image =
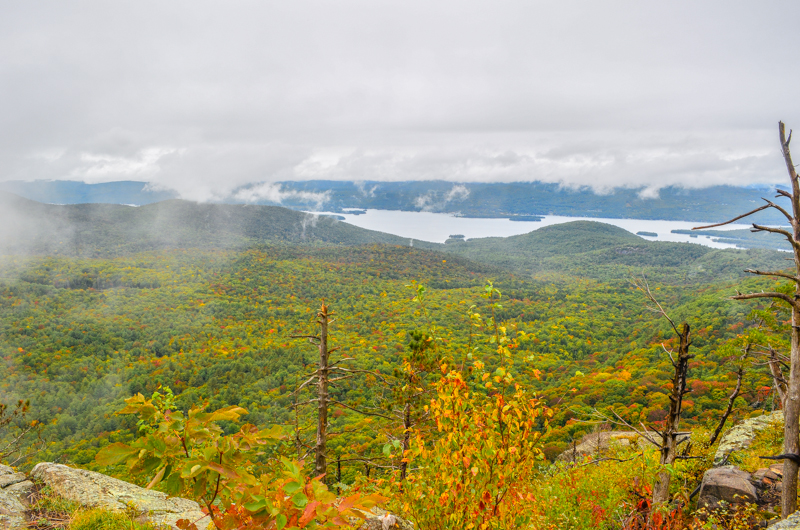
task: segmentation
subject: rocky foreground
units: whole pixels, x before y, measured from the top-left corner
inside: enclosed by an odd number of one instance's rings
[[[150,490],[95,472],[72,468],[64,465],[51,463],[38,463],[29,474],[17,473],[7,466],[0,466],[0,528],[11,530],[21,530],[27,528],[29,502],[36,489],[48,485],[54,494],[68,500],[77,502],[84,506],[122,512],[133,512],[140,522],[150,522],[156,525],[177,529],[176,522],[180,519],[187,519],[196,523],[199,528],[205,530],[213,527],[196,502],[187,499],[172,497],[158,491]]]
[[[163,493],[143,488],[96,472],[73,468],[56,463],[38,463],[28,475],[15,471],[7,466],[0,465],[0,530],[29,530],[30,513],[29,508],[37,490],[47,485],[55,495],[78,503],[87,508],[98,508],[110,511],[132,513],[138,523],[150,522],[156,526],[178,530],[177,521],[183,518],[192,521],[202,530],[212,530],[214,526],[195,501],[176,497],[169,497]],[[385,530],[405,527],[404,522],[388,514],[367,514],[367,520],[362,526],[362,530]]]
[[[211,530],[214,526],[196,502],[140,487],[99,473],[52,463],[38,463],[28,476],[0,464],[0,530],[22,530],[27,528],[30,519],[29,506],[37,491],[47,485],[55,495],[88,507],[132,514],[140,522],[149,522],[159,527],[177,529],[176,522],[181,519],[191,520],[202,530]],[[714,509],[726,504],[752,503],[764,508],[774,506],[779,503],[783,470],[782,462],[750,473],[727,464],[732,454],[744,450],[752,443],[757,433],[774,422],[783,422],[782,412],[778,412],[746,420],[731,428],[721,440],[714,458],[714,466],[706,472],[698,491],[698,507]],[[598,455],[613,445],[628,445],[645,443],[630,432],[606,432],[590,435],[579,445],[564,453],[558,460],[569,462],[591,455]],[[388,514],[369,514],[368,519],[362,526],[362,530],[383,530],[411,527],[404,522]],[[800,530],[800,512],[769,527],[775,530]]]

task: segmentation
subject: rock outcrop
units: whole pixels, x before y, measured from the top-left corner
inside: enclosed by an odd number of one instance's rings
[[[25,501],[34,484],[22,473],[15,473],[13,469],[7,466],[0,465],[0,528],[7,530],[22,530],[27,529],[27,521],[25,517],[25,512],[26,508]]]
[[[17,472],[7,466],[0,465],[0,527],[4,530],[24,530],[29,528],[26,514],[29,506],[29,500],[36,483],[43,486],[49,486],[56,495],[88,507],[94,507],[111,511],[134,513],[141,522],[148,521],[159,527],[170,527],[177,530],[176,522],[180,519],[187,519],[196,523],[201,530],[212,529],[213,525],[196,502],[181,498],[169,497],[163,493],[147,489],[95,472],[71,468],[65,465],[50,463],[40,463],[35,466],[29,475]]]
[[[186,499],[168,496],[161,492],[150,490],[95,472],[72,468],[64,465],[51,463],[38,463],[31,472],[31,478],[50,487],[54,493],[66,499],[75,501],[85,506],[95,507],[112,511],[132,511],[138,514],[141,519],[149,521],[157,525],[167,525],[177,530],[176,522],[181,519],[187,519],[195,523],[200,529],[213,528],[211,521],[205,516],[196,502]]]
[[[704,473],[698,500],[698,508],[716,509],[720,507],[723,502],[729,504],[758,503],[758,493],[755,486],[751,481],[751,474],[732,466],[711,468]]]
[[[720,442],[713,461],[714,466],[719,466],[726,462],[731,453],[745,449],[752,443],[758,432],[764,430],[772,424],[778,422],[783,423],[783,411],[775,411],[775,412],[747,419],[737,424],[725,433]]]
[[[642,437],[636,431],[599,431],[601,432],[590,433],[586,435],[576,444],[559,455],[555,461],[568,462],[573,462],[588,456],[598,457],[603,455],[610,449],[614,447],[628,447],[632,446],[637,449],[641,449],[646,445],[652,446],[649,441]],[[690,435],[680,435],[678,439],[679,443],[690,437]]]

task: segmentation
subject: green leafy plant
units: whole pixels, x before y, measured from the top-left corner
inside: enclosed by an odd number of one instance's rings
[[[363,496],[357,493],[340,501],[319,478],[304,477],[301,464],[280,456],[280,444],[286,437],[279,427],[260,430],[250,424],[244,424],[235,434],[225,434],[219,422],[236,422],[248,411],[234,405],[210,413],[196,407],[185,413],[165,408],[170,402],[169,393],[159,394],[150,400],[139,394],[126,400],[127,405],[119,414],[138,414],[139,430],[145,434],[131,444],[117,443],[105,447],[96,457],[98,464],[109,465],[125,462],[130,472],[152,476],[147,488],[159,487],[170,494],[188,496],[199,501],[218,529],[294,528],[341,528],[350,526],[350,520],[358,517],[382,498],[375,496]],[[195,529],[195,521],[181,520],[181,528]]]

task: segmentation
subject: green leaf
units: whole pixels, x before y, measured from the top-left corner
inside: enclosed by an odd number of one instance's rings
[[[95,458],[97,464],[107,466],[117,464],[129,458],[134,457],[138,454],[139,449],[119,442],[118,443],[110,444],[99,451]]]
[[[308,497],[301,491],[292,496],[292,500],[296,507],[301,508],[305,507],[308,503]]]
[[[281,530],[286,526],[287,520],[286,516],[282,514],[278,514],[278,515],[276,519],[277,530]]]
[[[295,481],[291,481],[291,482],[286,483],[283,488],[286,493],[290,495],[296,492],[302,488],[303,484]]]
[[[244,504],[245,509],[253,513],[258,512],[263,509],[267,506],[266,500],[262,498],[263,499],[253,502]]]

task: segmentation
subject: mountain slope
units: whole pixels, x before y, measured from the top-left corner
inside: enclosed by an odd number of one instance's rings
[[[657,242],[648,241],[617,227],[593,221],[576,221],[568,223],[548,226],[526,234],[504,238],[483,238],[460,241],[450,240],[445,246],[445,251],[477,261],[531,274],[574,274],[601,279],[626,278],[643,273],[666,280],[684,282],[741,277],[745,268],[770,268],[779,270],[786,267],[785,254],[770,250],[713,249],[696,244]]]
[[[12,194],[0,195],[0,222],[4,228],[0,235],[0,253],[101,256],[165,248],[241,248],[260,243],[281,243],[351,245],[377,243],[408,246],[409,241],[401,237],[355,227],[326,216],[319,216],[275,206],[200,204],[178,200],[170,200],[139,207],[105,204],[53,205],[34,202]],[[434,247],[439,245],[414,242],[417,246]]]

